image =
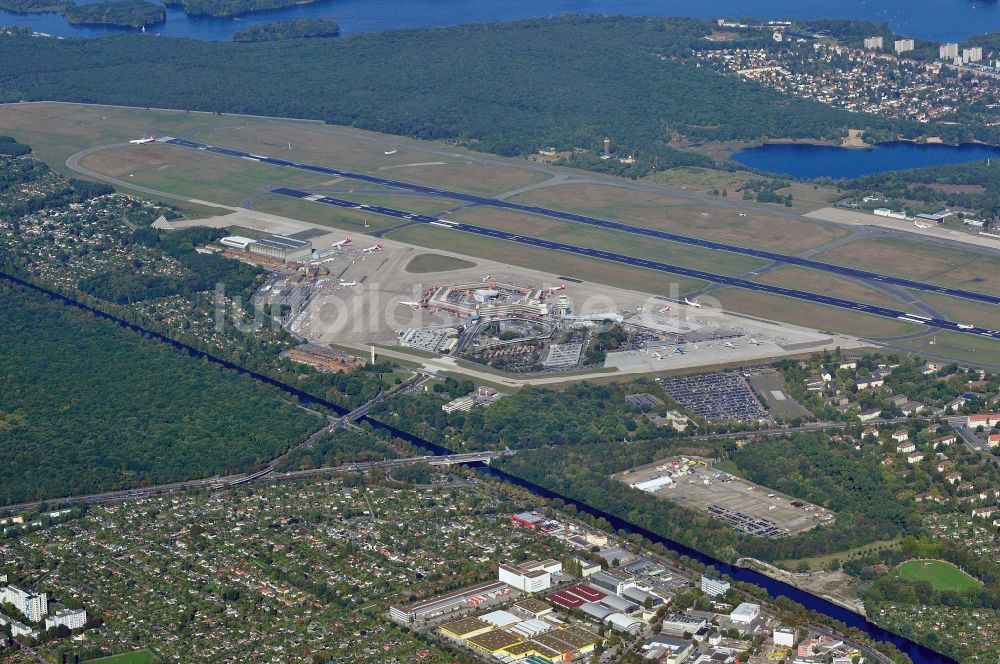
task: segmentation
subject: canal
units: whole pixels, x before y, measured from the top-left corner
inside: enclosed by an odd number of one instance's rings
[[[476,468],[485,474],[528,490],[547,499],[558,498],[576,507],[579,511],[607,520],[615,529],[638,534],[653,542],[658,542],[674,553],[696,560],[735,580],[764,588],[773,597],[784,596],[806,607],[866,633],[873,640],[890,642],[912,659],[915,664],[950,664],[954,661],[921,645],[879,627],[864,617],[822,598],[750,569],[735,566],[708,556],[691,548],[573,499],[484,464],[477,464]],[[296,398],[304,405],[320,405],[340,415],[347,415],[348,409],[309,394],[266,375],[245,368],[157,332],[147,329],[74,299],[1,271],[0,278],[65,304],[85,311],[97,317],[117,324],[122,327],[169,345],[194,357],[206,360],[273,386]],[[373,427],[436,455],[451,454],[451,450],[366,416],[362,419]]]

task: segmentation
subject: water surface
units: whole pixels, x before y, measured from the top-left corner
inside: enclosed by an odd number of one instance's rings
[[[897,32],[936,41],[958,41],[973,33],[1000,30],[1000,6],[997,2],[964,0],[841,0],[834,2],[815,0],[709,0],[702,2],[675,0],[331,0],[311,5],[304,5],[236,19],[189,18],[179,8],[167,8],[167,22],[154,27],[147,33],[207,40],[229,40],[234,32],[250,24],[292,18],[330,18],[338,21],[344,33],[377,31],[389,29],[445,26],[465,23],[507,21],[535,17],[557,16],[564,13],[612,15],[688,16],[711,19],[721,17],[737,18],[749,15],[768,19],[791,18],[830,18],[861,19],[890,23]],[[70,26],[59,14],[23,15],[0,11],[0,25],[28,26],[38,32],[61,36],[96,37],[122,31],[116,28],[96,26]],[[98,0],[79,0],[82,4]]]
[[[823,145],[774,143],[742,150],[732,155],[731,159],[745,166],[771,173],[789,175],[802,179],[829,177],[837,179],[851,178],[883,172],[967,162],[988,159],[1000,159],[1000,147],[977,144],[965,144],[957,146],[934,144],[919,144],[908,142],[890,142],[876,145],[872,148],[843,148]]]

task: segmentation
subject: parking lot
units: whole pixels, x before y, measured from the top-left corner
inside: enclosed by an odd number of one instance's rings
[[[708,420],[717,421],[755,421],[769,418],[768,413],[760,403],[744,377],[738,373],[712,373],[694,376],[682,376],[659,379],[660,384],[671,397],[686,409]]]
[[[800,533],[833,519],[836,514],[823,508],[718,470],[709,465],[709,460],[678,457],[661,461],[617,474],[612,477],[661,498],[672,500],[694,510],[707,512],[715,518],[727,522],[734,530],[761,537],[782,537]]]

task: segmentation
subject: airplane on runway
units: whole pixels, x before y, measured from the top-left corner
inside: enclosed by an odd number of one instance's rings
[[[398,149],[394,149],[386,151],[383,153],[388,156],[396,154],[398,151]]]
[[[154,142],[157,138],[151,134],[147,136],[139,139],[130,140],[129,143],[132,144],[144,144]]]
[[[356,286],[360,283],[356,281],[351,281],[349,282],[344,280],[340,280],[340,285],[346,287],[351,287]]]
[[[376,245],[363,249],[361,253],[364,254],[369,254],[377,252],[382,250],[382,245],[381,241],[377,241]]]
[[[330,247],[330,249],[339,249],[352,242],[352,240],[348,235],[345,239],[334,243]]]
[[[688,298],[684,298],[684,303],[689,306],[697,308],[701,308],[703,306],[700,304],[695,300],[689,300]]]
[[[975,328],[974,327],[974,325],[961,323],[958,323],[957,326],[960,329],[966,330]]]

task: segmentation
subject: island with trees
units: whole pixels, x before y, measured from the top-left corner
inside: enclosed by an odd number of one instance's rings
[[[75,4],[70,0],[0,0],[0,10],[16,13],[61,13]]]
[[[328,19],[293,19],[254,25],[238,31],[233,36],[233,40],[237,42],[256,42],[311,38],[328,38],[340,36],[340,26],[335,21]]]
[[[217,18],[228,18],[240,16],[252,13],[286,8],[303,4],[311,4],[322,0],[166,0],[165,5],[179,7],[189,16],[205,16]]]
[[[63,13],[69,24],[80,25],[107,25],[139,29],[165,22],[166,18],[166,12],[163,6],[144,0],[124,0],[117,2],[104,2],[76,5],[69,8]]]

